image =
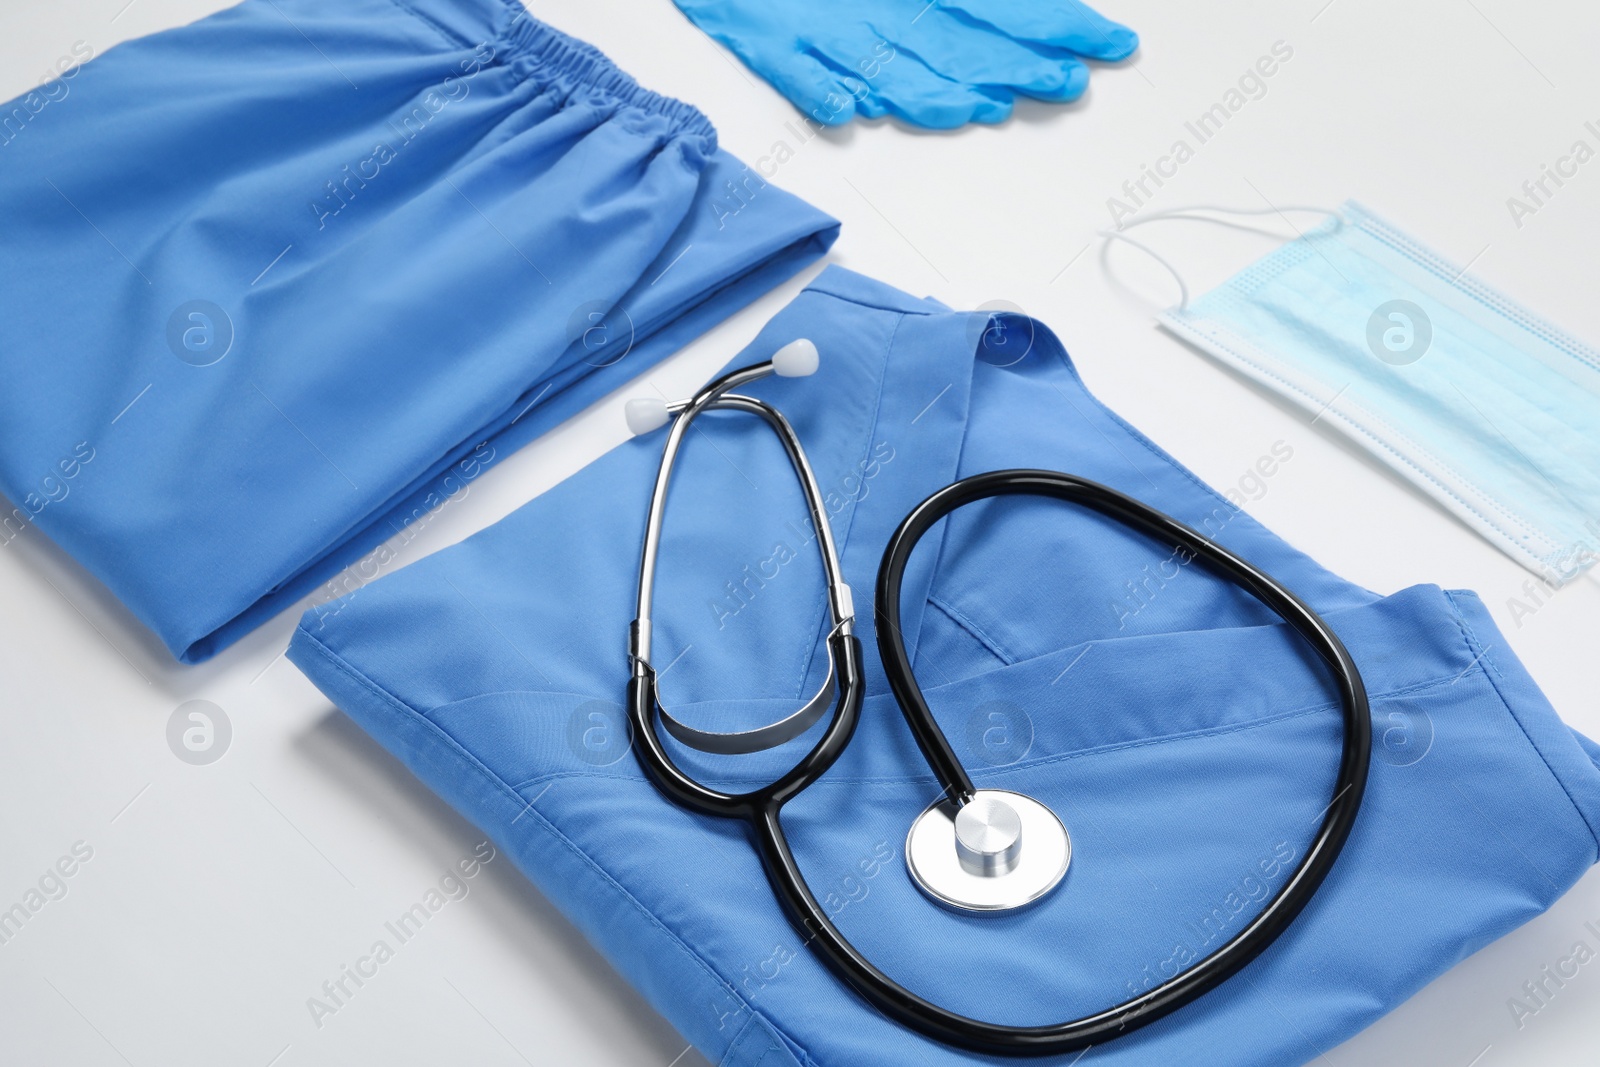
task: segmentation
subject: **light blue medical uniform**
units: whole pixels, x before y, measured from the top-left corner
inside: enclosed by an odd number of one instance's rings
[[[1326,672],[1297,638],[1248,595],[1125,527],[1057,501],[1001,498],[962,510],[923,543],[908,574],[904,634],[933,710],[978,785],[1021,790],[1051,805],[1074,836],[1073,864],[1060,888],[1033,908],[1003,915],[952,914],[919,895],[903,869],[903,837],[937,791],[868,651],[869,690],[855,742],[821,782],[785,808],[785,827],[811,886],[846,934],[893,978],[946,1006],[999,1023],[1051,1023],[1108,1007],[1188,966],[1238,931],[1293,870],[1331,798],[1341,727]],[[1021,317],[975,318],[833,267],[781,313],[731,365],[746,365],[803,335],[823,353],[817,375],[750,387],[794,422],[826,492],[865,647],[873,649],[872,583],[887,537],[912,505],[957,478],[1004,467],[1051,467],[1107,483],[1211,534],[1321,611],[1357,660],[1371,694],[1376,753],[1355,832],[1319,895],[1268,952],[1222,986],[1156,1024],[1090,1052],[1093,1063],[1129,1067],[1287,1065],[1311,1060],[1374,1021],[1463,957],[1541,913],[1596,862],[1600,750],[1561,723],[1472,593],[1420,585],[1383,597],[1335,577],[1237,509],[1092,397],[1046,326]],[[639,772],[621,716],[640,541],[662,442],[659,434],[627,443],[488,529],[302,619],[289,655],[329,697],[504,849],[645,997],[716,1064],[943,1067],[976,1059],[894,1026],[833,977],[783,918],[741,824],[693,815],[667,801]],[[773,720],[796,708],[823,678],[826,606],[803,500],[777,443],[756,419],[717,412],[689,440],[669,497],[655,600],[655,657],[664,703],[692,725],[726,730]],[[721,789],[773,776],[813,743],[811,737],[744,758],[679,755]]]
[[[827,250],[838,224],[718,149],[713,127],[695,108],[644,89],[591,47],[530,18],[517,0],[249,0],[201,21],[122,45],[0,109],[0,201],[6,208],[0,290],[0,546],[35,526],[108,586],[181,661],[203,660],[325,583],[343,588],[343,570],[468,488],[485,466],[630,378]]]

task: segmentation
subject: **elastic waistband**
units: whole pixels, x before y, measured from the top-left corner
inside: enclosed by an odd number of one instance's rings
[[[519,0],[506,0],[507,14],[504,27],[497,36],[497,42],[504,45],[503,61],[521,76],[559,91],[567,98],[581,93],[608,100],[635,111],[664,117],[677,135],[698,139],[705,154],[712,155],[717,149],[716,129],[697,108],[680,100],[646,89],[595,47],[528,16]]]

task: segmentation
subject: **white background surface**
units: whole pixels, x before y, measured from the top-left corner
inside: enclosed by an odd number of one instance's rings
[[[1479,590],[1511,643],[1569,723],[1600,737],[1600,582],[1580,580],[1516,626],[1506,605],[1529,576],[1449,515],[1336,437],[1153,327],[1152,312],[1174,298],[1170,280],[1123,248],[1103,264],[1093,232],[1109,223],[1106,203],[1280,39],[1294,56],[1150,205],[1363,202],[1590,343],[1600,340],[1595,261],[1600,208],[1600,159],[1590,163],[1519,229],[1505,203],[1600,118],[1600,9],[1591,4],[1500,0],[1213,0],[1203,5],[1107,0],[1101,10],[1139,29],[1144,47],[1131,65],[1096,70],[1088,96],[1076,106],[1023,105],[1007,125],[936,135],[880,123],[831,132],[802,147],[775,180],[845,221],[832,261],[960,307],[1004,298],[1053,325],[1099,396],[1214,485],[1228,489],[1279,439],[1295,450],[1251,512],[1334,570],[1381,593],[1423,581]],[[335,1016],[315,1026],[305,1002],[481,840],[280,658],[297,613],[287,613],[207,665],[180,669],[89,577],[32,532],[0,552],[0,907],[11,905],[77,840],[94,848],[68,887],[0,951],[0,1065],[584,1064],[659,1067],[702,1063],[508,864],[497,858]],[[1600,920],[1600,875],[1590,875],[1548,914],[1461,964],[1395,1013],[1317,1062],[1497,1067],[1595,1063],[1600,1043],[1600,962],[1589,966],[1519,1031],[1506,1002]],[[599,46],[647,85],[698,104],[719,128],[722,144],[749,162],[769,151],[796,113],[661,0],[542,0],[534,14]],[[96,51],[226,6],[211,0],[5,0],[0,13],[0,98],[27,91],[81,40]],[[491,471],[405,550],[408,560],[458,540],[564,477],[623,437],[620,394]],[[1268,239],[1182,223],[1140,231],[1181,265],[1199,293],[1273,246]],[[650,375],[666,395],[683,394],[737,350],[804,282],[787,284]],[[164,739],[169,715],[190,698],[218,703],[234,725],[230,750],[210,767],[180,763]]]

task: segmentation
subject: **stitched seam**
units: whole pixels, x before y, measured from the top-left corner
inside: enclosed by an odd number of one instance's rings
[[[928,309],[920,308],[911,310],[840,294],[829,289],[817,288],[814,280],[805,291],[814,293],[819,296],[870,309],[889,312],[902,316],[914,314],[926,316],[936,313],[938,309]]]
[[[1548,762],[1542,749],[1532,738],[1522,720],[1508,701],[1497,677],[1499,669],[1490,657],[1488,647],[1483,646],[1458,605],[1453,591],[1446,591],[1445,595],[1455,610],[1456,621],[1469,652],[1478,650],[1477,663],[1494,667],[1493,671],[1485,669],[1484,674],[1503,707],[1569,801],[1590,832],[1598,851],[1600,851],[1600,833],[1573,796],[1567,785]]]
[[[1130,749],[1233,733],[1275,724],[1299,717],[1338,710],[1337,702],[1323,700],[1240,722],[1219,724],[1147,738],[1107,743],[1031,760],[1026,760],[994,770],[1007,772],[1051,764],[1059,761]],[[1416,695],[1431,690],[1445,688],[1474,673],[1484,673],[1480,662],[1459,675],[1417,683],[1369,695],[1372,703]],[[636,781],[645,780],[641,774],[606,773],[597,771],[559,771],[536,776],[521,782],[515,787],[519,792],[535,784],[566,778],[603,779]],[[812,785],[816,787],[887,783],[900,784],[933,780],[932,775],[912,777],[896,776],[845,776],[831,774]],[[743,785],[760,779],[721,777],[706,779],[707,783],[731,786]]]
[[[1513,543],[1515,547],[1539,564],[1549,565],[1546,560],[1515,544],[1515,536],[1402,451],[1367,427],[1358,423],[1335,408],[1329,407],[1324,413],[1348,428],[1353,435],[1370,439],[1380,451],[1388,453]],[[1245,354],[1240,348],[1253,348],[1247,341],[1218,324],[1208,322],[1204,329],[1188,320],[1172,316],[1169,321],[1180,322],[1195,334],[1222,349],[1239,362],[1276,382],[1287,391],[1305,398],[1308,409],[1318,403],[1315,397],[1260,361]],[[1394,438],[1403,441],[1417,453],[1454,475],[1461,483],[1473,486],[1504,518],[1521,527],[1528,536],[1548,543],[1548,539],[1536,528],[1427,449],[1410,438],[1391,423],[1352,400],[1348,405],[1368,419],[1383,426]]]
[[[906,317],[904,312],[899,312],[882,357],[884,373],[880,374],[871,424],[865,440],[863,458],[870,458],[877,432],[881,422],[883,400],[888,377],[887,366],[892,355],[899,330]],[[836,551],[839,557],[842,577],[843,557],[850,541],[858,511],[859,499],[852,504],[843,535],[837,539]],[[814,639],[805,660],[799,682],[796,687],[797,693],[801,690],[815,660],[819,643]],[[822,611],[826,612],[828,592],[824,589],[822,595]],[[878,309],[890,312],[894,309]]]
[[[933,563],[932,577],[928,585],[928,601],[933,602],[935,597],[934,585],[944,567],[946,553],[949,548],[954,523],[946,520],[940,533]],[[963,433],[959,442],[954,460],[954,472],[959,478],[965,453],[967,434]],[[967,409],[970,417],[974,375],[969,371],[967,381]],[[977,358],[978,347],[981,343],[981,334],[968,357],[971,361]],[[921,626],[918,627],[916,659],[921,657]],[[981,643],[983,639],[974,633]],[[917,661],[913,658],[913,668]],[[904,642],[902,634],[901,640],[902,646]]]
[[[465,764],[476,771],[486,783],[515,802],[519,810],[526,809],[552,837],[638,911],[642,916],[739,1004],[753,1015],[758,1014],[755,1008],[697,952],[608,872],[506,783],[438,725],[373,682],[308,632],[302,629],[312,648],[337,670],[393,708],[436,733]],[[767,1018],[768,1029],[788,1035]],[[804,1047],[790,1036],[796,1047]]]
[[[1163,468],[1180,476],[1231,512],[1242,512],[1242,510],[1159,447],[1139,430],[1104,403],[1087,387],[1064,345],[1050,331],[1049,335],[1054,339],[1054,354],[1073,381],[1077,384],[1082,395],[1102,413],[1125,431],[1160,462]],[[1042,324],[1033,320],[1039,328],[1049,329]]]
[[[1309,707],[1263,719],[1211,728],[1146,740],[1124,742],[1045,757],[1034,761],[1024,761],[1005,767],[989,769],[989,775],[979,771],[978,777],[987,778],[1025,769],[1042,767],[1099,754],[1157,745],[1177,740],[1188,740],[1243,732],[1269,726],[1332,709],[1326,705],[1322,707]],[[932,773],[913,776],[866,776],[847,778],[829,775],[815,782],[810,788],[835,787],[858,787],[863,785],[882,784],[901,786],[921,784],[938,780]],[[728,779],[706,779],[706,785],[728,784]]]
[[[1394,446],[1334,408],[1329,408],[1324,412],[1330,416],[1353,437],[1369,439],[1380,453],[1390,453],[1403,466],[1447,496],[1506,539],[1508,548],[1512,554],[1548,568],[1553,564],[1545,557],[1540,557],[1518,543],[1516,537],[1498,523],[1442,482],[1437,477]],[[1317,399],[1255,358],[1248,357],[1220,335],[1225,333],[1247,347],[1253,347],[1233,333],[1214,323],[1206,323],[1205,331],[1190,319],[1188,312],[1166,312],[1162,317],[1162,322],[1196,342],[1208,341],[1263,378],[1271,379],[1290,394],[1306,398],[1306,410],[1317,404]],[[1442,461],[1387,422],[1359,405],[1351,405],[1367,418],[1388,428],[1389,432],[1412,446],[1420,454],[1452,474],[1457,474],[1451,466]],[[1478,490],[1505,517],[1523,528],[1527,534],[1549,544],[1549,540],[1522,518],[1488,493]],[[1462,483],[1478,488],[1477,484],[1469,478],[1458,476]],[[1549,549],[1549,555],[1555,555],[1561,549]]]
[[[1245,732],[1296,719],[1308,717],[1331,709],[1331,704],[1304,708],[1273,717],[1239,724],[1233,724],[1154,739],[1125,742],[1046,757],[1031,763],[1024,761],[1010,767],[996,769],[996,776],[1026,767],[1044,767],[1085,757],[1109,752],[1130,751],[1178,740],[1190,740]]]
[[[937,609],[1003,663],[1008,666],[1016,662],[1016,657],[1012,656],[987,636],[975,622],[938,596],[930,591],[927,598],[928,603]]]
[[[493,696],[504,696],[528,693],[564,697],[570,697],[585,701],[597,699],[594,694],[560,689],[504,689],[478,694],[474,696],[444,703],[419,712],[432,720],[435,714],[443,710],[471,700],[478,700]],[[784,699],[778,697],[769,699]]]
[[[1131,750],[1172,742],[1218,736],[1250,730],[1320,713],[1337,710],[1339,706],[1336,702],[1324,701],[1280,713],[1239,723],[1225,724],[1151,738],[1109,744],[1046,757],[1031,762],[1026,760],[998,770],[1004,771],[1048,765],[1073,759],[1110,752]],[[1441,679],[1417,684],[1370,697],[1371,701],[1394,699],[1452,685],[1454,680]]]
[[[745,1051],[741,1047],[752,1027],[756,1026],[759,1018],[753,1012],[751,1016],[741,1028],[718,1061],[718,1067],[726,1067],[730,1057]],[[769,1044],[762,1054],[761,1060],[757,1061],[756,1067],[761,1063],[772,1050],[771,1042],[773,1037],[768,1036]]]
[[[640,773],[608,773],[600,770],[588,771],[571,770],[551,772],[520,780],[510,787],[519,794],[534,785],[546,782],[552,782],[564,779],[622,781],[644,781],[648,780]]]
[[[1454,268],[1440,256],[1357,205],[1348,205],[1358,217],[1357,225],[1361,230],[1410,260],[1453,288],[1491,310],[1498,312],[1592,370],[1600,370],[1600,361],[1587,346],[1550,323],[1518,306],[1509,298],[1476,279]]]
[[[1232,517],[1243,515],[1252,521],[1257,521],[1242,508],[1234,504],[1144,434],[1101,400],[1088,388],[1062,342],[1043,324],[1033,320],[1053,343],[1055,356],[1084,397],[1098,410],[1129,435],[1131,439],[1144,448],[1160,463],[1162,470],[1176,475],[1189,483],[1227,512]],[[1320,576],[1339,583],[1345,588],[1373,596],[1377,595],[1363,587],[1319,567]],[[1281,544],[1285,542],[1262,525],[1261,530]]]
[[[895,323],[881,360],[884,371],[879,377],[871,426],[865,440],[863,459],[870,458],[874,440],[882,419],[882,405],[888,378],[887,367],[893,353],[900,329],[906,318],[906,312],[898,312]],[[840,553],[849,541],[859,509],[853,506],[847,522],[845,533],[840,545]]]
[[[451,47],[472,47],[472,43],[458,37],[450,31],[442,24],[402,0],[391,0],[395,7],[412,16],[430,29],[447,45]]]

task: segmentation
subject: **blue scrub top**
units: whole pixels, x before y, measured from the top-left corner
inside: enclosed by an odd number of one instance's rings
[[[1561,724],[1472,593],[1419,585],[1384,597],[1337,578],[1267,530],[1095,400],[1046,326],[1019,316],[966,315],[832,267],[769,324],[732,366],[748,365],[802,335],[823,353],[817,376],[752,386],[792,420],[818,470],[867,649],[869,690],[856,740],[824,779],[785,809],[784,824],[811,887],[846,935],[899,982],[945,1006],[1000,1023],[1047,1024],[1102,1010],[1188,967],[1240,930],[1297,865],[1330,799],[1342,731],[1327,672],[1295,635],[1248,595],[1144,536],[1058,500],[994,499],[962,510],[929,535],[911,561],[904,603],[905,637],[933,711],[978,785],[1022,791],[1050,805],[1073,834],[1074,860],[1062,886],[1034,908],[1002,915],[955,915],[921,896],[903,868],[904,834],[938,790],[888,693],[875,656],[871,591],[885,541],[911,506],[956,478],[1008,466],[1056,468],[1113,485],[1200,529],[1276,577],[1325,616],[1356,658],[1372,697],[1375,752],[1365,805],[1348,845],[1317,898],[1267,953],[1222,986],[1164,1020],[1089,1053],[1098,1064],[1275,1065],[1307,1062],[1374,1021],[1460,959],[1543,911],[1597,860],[1600,750]],[[304,616],[289,655],[326,694],[502,847],[636,987],[713,1062],[728,1065],[956,1065],[974,1057],[895,1027],[831,975],[783,918],[742,826],[673,807],[639,772],[622,712],[641,533],[662,442],[659,434],[625,444],[484,532]],[[711,730],[754,726],[788,714],[822,681],[828,621],[812,529],[781,448],[757,419],[713,412],[691,434],[669,497],[655,603],[655,657],[664,701],[682,719]],[[811,735],[769,753],[728,758],[673,751],[722,789],[771,779],[814,742]],[[1263,478],[1293,462],[1292,442],[1263,442]]]

